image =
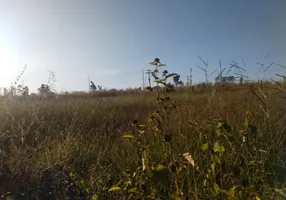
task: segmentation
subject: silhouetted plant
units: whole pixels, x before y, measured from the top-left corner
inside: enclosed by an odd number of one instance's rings
[[[51,93],[51,90],[49,85],[45,84],[41,84],[41,86],[42,87],[38,88],[38,92],[41,94],[46,93]]]
[[[93,81],[91,81],[90,86],[91,91],[96,91],[97,87],[95,85]]]

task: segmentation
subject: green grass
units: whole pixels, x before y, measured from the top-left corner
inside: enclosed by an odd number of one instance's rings
[[[56,99],[33,100],[1,99],[0,106],[0,192],[3,199],[9,197],[14,199],[208,199],[282,199],[286,185],[286,137],[285,94],[277,94],[276,86],[269,83],[263,86],[259,84],[249,84],[241,86],[229,86],[208,91],[197,88],[193,91],[186,90],[170,93],[171,101],[157,102],[155,93],[134,92],[109,96],[103,99],[101,95],[77,94],[63,95]],[[182,154],[188,152],[196,165],[191,164]],[[123,138],[127,134],[131,138]]]

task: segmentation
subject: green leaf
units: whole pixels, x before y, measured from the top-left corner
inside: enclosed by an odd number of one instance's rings
[[[223,123],[221,122],[219,122],[217,126],[216,133],[218,136],[221,135],[221,130]]]
[[[225,152],[225,147],[220,145],[218,140],[217,142],[216,140],[214,147],[214,151],[216,152],[220,152],[221,153]]]
[[[83,187],[85,183],[84,180],[81,180],[80,183]]]
[[[216,193],[217,194],[218,194],[220,190],[219,186],[215,183],[214,186],[214,190]]]
[[[179,167],[176,167],[176,173],[178,174],[182,171],[182,167],[181,166],[177,166]]]
[[[234,197],[235,195],[235,190],[236,186],[233,186],[233,187],[229,189],[229,193],[232,194],[230,195]]]
[[[221,162],[221,160],[219,156],[215,155],[214,158],[215,163],[216,163],[220,164]]]
[[[149,178],[153,177],[153,173],[151,167],[149,165],[145,165],[145,167],[146,173]]]
[[[169,74],[165,77],[167,78],[175,76],[179,76],[178,75],[177,73],[173,73]]]
[[[131,180],[128,180],[124,182],[124,190],[125,190],[130,186],[131,186],[132,183]]]
[[[166,64],[159,64],[158,67],[168,66]]]
[[[216,133],[219,137],[221,134],[221,129],[216,129]]]
[[[205,178],[203,181],[203,186],[206,187],[207,185],[207,180]]]
[[[114,191],[121,190],[121,188],[115,185],[116,186],[112,186],[108,191],[109,192]]]
[[[138,193],[137,188],[135,187],[130,189],[129,188],[128,192],[133,193]]]
[[[234,199],[234,194],[233,196],[230,192],[223,189],[220,189],[219,191],[224,194],[231,198],[232,199]],[[234,191],[233,190],[233,192],[234,192]]]
[[[123,138],[134,138],[134,136],[132,135],[124,135]]]
[[[141,124],[140,123],[139,128],[145,128],[147,126],[143,124]]]
[[[209,145],[207,144],[209,143],[206,143],[202,145],[201,150],[203,151],[207,150]]]
[[[219,122],[217,126],[217,127],[216,131],[217,135],[220,135],[222,130],[226,130],[229,134],[231,131],[232,130],[230,125],[226,122]]]
[[[124,176],[128,177],[132,176],[130,174],[123,171],[124,172],[122,172]]]
[[[155,171],[161,171],[165,169],[165,166],[160,164],[156,167]]]
[[[92,200],[98,200],[98,196],[99,195],[95,194],[92,196]]]
[[[77,175],[73,172],[70,172],[69,175],[71,178],[75,178],[76,176]]]
[[[157,77],[155,72],[152,72],[151,75],[157,80],[160,78],[158,77]]]
[[[149,62],[150,65],[155,65],[157,64],[153,61],[154,62]]]
[[[157,83],[165,84],[166,79],[159,79],[157,80],[153,81]]]

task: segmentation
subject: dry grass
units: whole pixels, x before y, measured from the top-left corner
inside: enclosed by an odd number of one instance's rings
[[[75,94],[63,95],[56,99],[36,100],[1,100],[0,109],[0,191],[4,198],[8,196],[18,199],[68,199],[68,197],[90,199],[92,195],[97,194],[99,199],[137,199],[136,196],[124,193],[123,189],[109,193],[106,189],[125,179],[123,172],[130,171],[136,171],[137,167],[142,165],[138,161],[136,142],[121,137],[128,131],[133,133],[134,127],[131,122],[136,119],[141,124],[148,124],[148,116],[158,109],[155,93],[138,92],[104,95],[103,92],[95,94]],[[232,129],[232,137],[231,146],[225,142],[226,154],[222,157],[215,182],[223,189],[228,190],[235,185],[241,191],[249,186],[248,200],[259,196],[263,199],[276,199],[280,196],[273,190],[285,187],[286,179],[286,167],[285,94],[278,97],[277,90],[271,89],[274,85],[269,83],[264,86],[257,84],[221,87],[216,91],[198,88],[172,93],[171,97],[178,107],[168,113],[168,121],[160,125],[161,134],[170,134],[173,138],[172,149],[173,155],[179,156],[185,152],[190,152],[199,167],[198,173],[189,166],[179,176],[184,199],[214,199],[214,193],[204,185],[205,176],[211,165],[212,146],[217,139],[216,130],[219,120],[226,120]],[[164,163],[168,156],[162,147],[169,145],[161,142],[152,129],[148,128],[145,132],[143,142],[148,150],[150,158],[155,163]],[[244,136],[247,110],[249,123],[256,126],[258,131]],[[202,134],[211,148],[206,151],[201,151]],[[254,187],[262,180],[264,184],[264,193]],[[157,199],[164,199],[164,193],[158,192]],[[242,146],[242,136],[246,137],[246,146]],[[169,190],[172,191],[174,181],[171,182]],[[227,199],[221,193],[218,199]],[[234,174],[239,167],[240,173]]]

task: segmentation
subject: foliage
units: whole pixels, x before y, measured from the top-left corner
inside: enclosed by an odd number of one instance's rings
[[[179,85],[183,86],[183,81],[180,80],[180,75],[177,75],[173,77],[174,82],[176,86]]]
[[[21,96],[26,98],[27,96],[28,98],[29,92],[29,88],[26,86],[18,85],[17,89],[17,93]]]
[[[38,92],[41,94],[46,93],[50,93],[51,91],[50,86],[46,84],[41,84],[41,86],[42,87],[38,88]]]

